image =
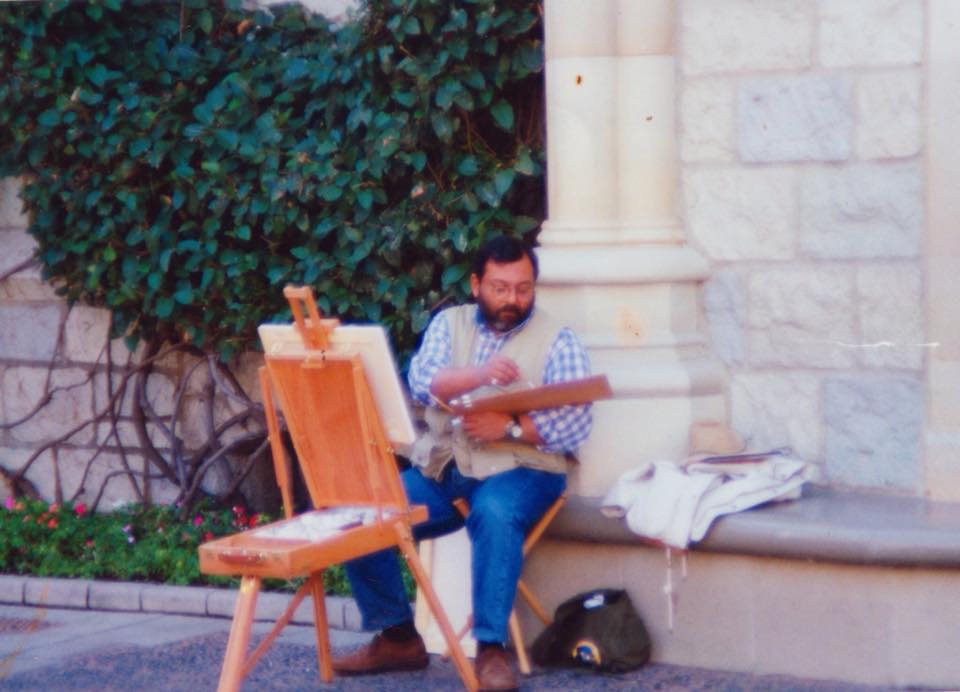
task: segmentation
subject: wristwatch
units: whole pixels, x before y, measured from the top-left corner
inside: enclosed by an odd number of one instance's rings
[[[512,439],[517,440],[522,439],[523,433],[523,429],[517,417],[518,416],[513,416],[506,426],[505,429],[506,436]]]

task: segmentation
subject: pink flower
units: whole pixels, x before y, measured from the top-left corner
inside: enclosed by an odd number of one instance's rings
[[[86,541],[86,545],[88,548],[92,548],[94,546],[94,542],[93,539],[89,539]]]
[[[14,510],[16,502],[13,496],[8,496],[5,501],[5,506],[7,510]]]
[[[49,506],[49,507],[48,511],[52,512],[56,512],[60,509],[60,505],[58,503],[54,503]]]
[[[79,503],[75,505],[74,510],[75,514],[79,517],[83,517],[88,510],[87,506],[83,503]]]
[[[195,526],[199,526],[203,523],[203,519],[201,515],[194,516],[193,523]]]
[[[48,528],[53,529],[57,528],[58,520],[55,518],[51,518],[48,522],[47,524]]]

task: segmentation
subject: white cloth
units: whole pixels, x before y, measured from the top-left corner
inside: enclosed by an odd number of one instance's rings
[[[617,480],[604,499],[600,510],[607,516],[625,518],[628,527],[638,535],[658,541],[675,548],[686,549],[690,543],[703,539],[715,517],[743,510],[768,501],[799,497],[801,485],[815,476],[814,468],[802,461],[788,456],[772,455],[760,461],[732,464],[693,463],[683,466],[667,461],[656,461],[626,472]]]

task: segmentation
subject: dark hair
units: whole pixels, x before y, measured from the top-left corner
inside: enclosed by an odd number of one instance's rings
[[[472,270],[478,279],[482,279],[488,260],[497,263],[511,263],[521,260],[525,255],[530,261],[533,268],[534,280],[538,277],[539,268],[537,258],[531,246],[521,239],[508,236],[498,236],[489,240],[478,250],[473,260]]]

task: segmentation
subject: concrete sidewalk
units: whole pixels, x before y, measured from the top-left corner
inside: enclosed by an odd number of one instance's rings
[[[0,690],[215,690],[226,642],[235,591],[211,588],[177,587],[143,584],[45,579],[0,575]],[[329,686],[319,682],[313,626],[309,623],[311,609],[307,603],[248,677],[244,690],[299,690],[312,689],[413,691],[462,689],[452,664],[436,656],[426,671],[355,678],[338,678]],[[521,690],[690,690],[859,691],[887,689],[827,681],[712,671],[653,663],[627,675],[607,676],[580,670],[536,670],[522,681]],[[369,635],[358,632],[359,616],[351,599],[328,598],[334,651],[341,651],[366,641]],[[259,600],[258,619],[275,617],[284,607],[289,596],[267,593]],[[270,622],[262,621],[255,626],[255,640],[270,630]]]

